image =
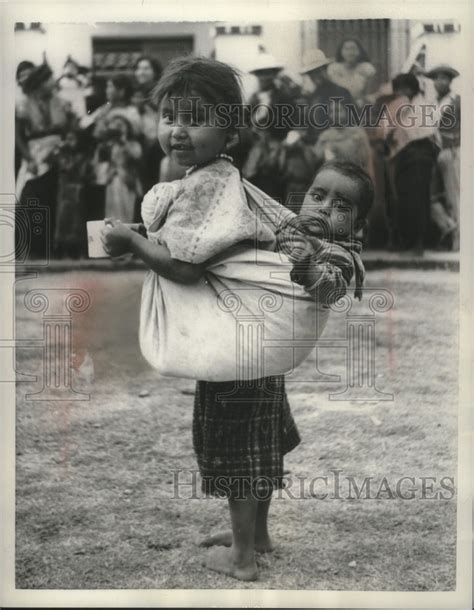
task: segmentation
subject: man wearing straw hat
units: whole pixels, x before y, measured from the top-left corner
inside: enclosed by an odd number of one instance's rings
[[[460,96],[451,91],[451,82],[461,74],[454,68],[447,64],[438,64],[425,74],[428,78],[432,79],[436,93],[436,112],[435,117],[438,122],[439,138],[441,149],[437,158],[435,171],[432,182],[431,205],[432,218],[441,230],[441,238],[448,232],[452,233],[452,250],[459,250],[459,218],[460,184]],[[438,222],[439,216],[435,211],[442,212],[443,207],[449,215],[443,223]],[[441,208],[440,203],[444,198],[445,205]]]
[[[285,182],[279,167],[279,159],[281,148],[281,143],[290,130],[289,126],[280,121],[280,109],[284,107],[289,108],[294,107],[295,101],[289,93],[277,84],[277,78],[284,66],[269,53],[263,50],[258,56],[254,66],[249,72],[258,78],[259,90],[251,96],[249,102],[253,132],[253,138],[250,150],[242,169],[244,176],[267,194],[276,199],[283,200],[285,193]]]
[[[307,75],[311,81],[314,87],[314,91],[308,95],[307,100],[308,105],[307,122],[307,139],[312,144],[316,143],[320,133],[330,126],[329,122],[331,114],[331,104],[340,103],[344,105],[355,105],[354,99],[348,90],[332,82],[327,75],[327,67],[333,61],[327,57],[321,49],[313,49],[304,54],[303,60],[303,65],[300,72],[303,76]]]

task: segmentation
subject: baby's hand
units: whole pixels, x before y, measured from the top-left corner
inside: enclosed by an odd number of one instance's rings
[[[105,219],[105,226],[101,231],[101,240],[105,250],[112,257],[122,256],[121,255],[130,251],[130,244],[133,233],[132,229],[123,224],[120,220],[109,219]]]

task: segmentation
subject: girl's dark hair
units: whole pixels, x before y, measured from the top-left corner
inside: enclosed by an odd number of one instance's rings
[[[373,204],[374,196],[374,188],[372,180],[368,174],[361,166],[349,161],[344,161],[332,160],[323,164],[319,169],[317,173],[327,169],[331,169],[355,181],[359,184],[359,199],[357,203],[358,219],[366,219]]]
[[[200,57],[185,56],[172,60],[165,69],[159,82],[153,91],[152,95],[154,103],[159,106],[165,96],[172,97],[197,97],[202,98],[201,102],[213,104],[227,104],[232,107],[229,115],[232,119],[232,125],[235,125],[238,110],[243,104],[239,72],[231,66],[217,60]]]
[[[141,61],[147,61],[151,66],[153,70],[155,76],[155,80],[158,81],[161,76],[163,71],[161,63],[153,56],[146,54],[142,54],[136,61],[133,68],[134,72],[137,68]]]
[[[413,91],[413,94],[416,95],[420,92],[420,86],[419,82],[417,78],[414,74],[410,73],[400,73],[393,78],[392,83],[392,88],[394,92],[403,88],[408,88]]]
[[[124,91],[124,101],[130,102],[134,90],[132,81],[130,77],[125,74],[118,74],[110,77],[109,79],[112,83],[116,89]]]
[[[346,42],[353,42],[357,45],[359,52],[359,57],[356,63],[369,62],[371,61],[367,52],[361,44],[356,38],[347,38],[342,41],[337,50],[335,58],[337,62],[343,62],[344,60],[342,54],[342,48]]]

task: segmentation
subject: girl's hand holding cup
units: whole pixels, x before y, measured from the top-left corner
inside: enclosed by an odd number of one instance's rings
[[[134,231],[128,226],[124,224],[119,220],[107,218],[104,221],[105,225],[101,232],[101,241],[106,252],[112,257],[117,257],[129,252],[130,252],[130,243]]]

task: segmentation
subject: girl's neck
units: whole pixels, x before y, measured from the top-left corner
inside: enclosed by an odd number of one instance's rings
[[[234,160],[231,156],[224,153],[219,153],[214,157],[200,164],[196,164],[192,166],[191,166],[186,170],[185,175],[187,176],[189,175],[196,170],[206,166],[211,163],[215,161],[220,159],[224,159],[232,163],[234,162]]]

